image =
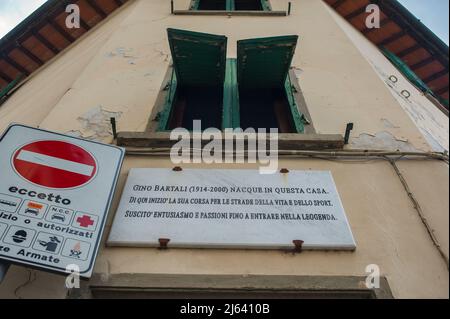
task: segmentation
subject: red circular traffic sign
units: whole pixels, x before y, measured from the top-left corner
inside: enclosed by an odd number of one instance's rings
[[[87,151],[79,146],[67,142],[61,141],[48,140],[46,141],[38,141],[27,144],[18,149],[13,155],[12,164],[15,170],[21,177],[34,184],[49,188],[64,189],[80,187],[92,180],[95,176],[98,169],[95,158]]]

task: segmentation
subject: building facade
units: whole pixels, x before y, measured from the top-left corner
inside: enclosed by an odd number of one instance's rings
[[[325,1],[311,0],[270,0],[257,11],[239,10],[239,1],[232,12],[202,11],[202,1],[178,0],[173,1],[159,0],[131,0],[124,3],[100,22],[29,76],[0,106],[0,131],[4,131],[11,123],[20,123],[106,143],[118,143],[129,151],[125,159],[92,279],[82,282],[82,288],[69,290],[65,285],[65,277],[16,265],[10,268],[0,287],[0,298],[75,298],[155,296],[330,296],[416,298],[448,298],[448,244],[449,178],[448,161],[443,153],[448,151],[448,114],[438,100],[428,96],[415,85],[367,38]],[[166,147],[170,145],[168,128],[188,125],[174,115],[181,110],[174,104],[163,124],[173,69],[179,67],[167,29],[181,30],[226,36],[226,58],[240,60],[239,40],[298,35],[289,71],[300,119],[283,120],[283,115],[276,114],[281,133],[280,150],[291,151],[295,156],[279,156],[279,169],[331,171],[357,245],[356,251],[304,251],[300,253],[272,250],[169,248],[109,247],[106,242],[129,170],[133,168],[174,168],[170,156],[141,151],[155,146]],[[201,164],[181,164],[182,168],[221,169],[258,169],[256,164]],[[380,288],[371,291],[364,286],[368,265],[378,265],[381,276]],[[221,112],[207,109],[203,114],[219,113],[219,119],[208,126],[228,127]],[[348,143],[344,145],[344,134],[348,123],[354,123]],[[251,121],[252,115],[241,114],[241,125],[247,115],[249,127],[260,123]],[[116,119],[117,137],[112,132],[110,118]],[[381,150],[394,156],[383,157],[374,153]],[[354,152],[350,157],[339,156],[339,152]],[[249,94],[250,106],[257,94]],[[193,110],[188,119],[199,117]],[[300,151],[318,152],[308,156]],[[264,118],[260,110],[251,109]]]

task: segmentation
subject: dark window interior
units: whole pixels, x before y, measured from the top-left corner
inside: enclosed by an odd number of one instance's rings
[[[198,10],[226,10],[226,0],[200,0]]]
[[[211,87],[202,88],[186,87],[177,88],[177,91],[171,116],[169,123],[169,129],[173,129],[178,127],[182,127],[192,131],[193,127],[193,120],[201,120],[202,128],[208,128],[210,127],[221,128],[222,109],[223,99],[223,89]]]
[[[260,0],[234,0],[235,10],[252,11],[262,11],[263,7]],[[199,3],[198,10],[226,10],[226,0],[200,0]]]
[[[235,0],[235,10],[237,10],[262,11],[263,9],[261,2],[261,0]]]
[[[279,133],[295,133],[295,126],[292,121],[292,117],[290,112],[289,105],[284,89],[245,89],[241,88],[239,91],[240,113],[240,123],[242,129],[251,128],[257,129],[260,128],[265,128],[268,130],[271,128],[278,128]]]

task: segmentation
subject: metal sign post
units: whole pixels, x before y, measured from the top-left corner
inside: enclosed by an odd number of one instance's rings
[[[5,262],[0,261],[0,284],[2,283],[7,273],[11,263]]]

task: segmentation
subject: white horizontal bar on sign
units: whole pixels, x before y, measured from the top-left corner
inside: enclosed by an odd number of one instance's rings
[[[17,159],[28,162],[49,167],[83,175],[87,176],[91,176],[94,169],[94,167],[89,165],[84,164],[63,159],[42,154],[25,150],[21,150],[17,158]]]

